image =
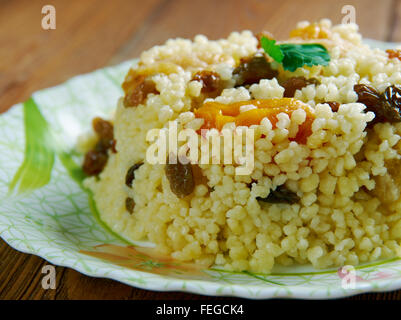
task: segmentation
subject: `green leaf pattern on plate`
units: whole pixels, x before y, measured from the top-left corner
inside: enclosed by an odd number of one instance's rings
[[[24,160],[14,177],[9,186],[9,190],[11,193],[18,183],[18,191],[21,193],[39,188],[45,185],[49,182],[54,162],[54,144],[52,140],[52,135],[46,122],[32,98],[31,98],[23,104],[24,113],[25,145]]]

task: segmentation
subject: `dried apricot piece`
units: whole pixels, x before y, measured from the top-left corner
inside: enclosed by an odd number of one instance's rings
[[[283,98],[279,99],[266,99],[242,101],[229,104],[225,104],[213,101],[204,103],[202,107],[194,111],[196,117],[205,119],[202,129],[209,129],[214,128],[221,130],[228,122],[233,122],[238,126],[247,126],[260,124],[261,120],[266,117],[269,119],[274,127],[277,122],[277,115],[283,112],[291,116],[292,112],[301,108],[306,112],[306,119],[304,123],[300,125],[297,135],[294,140],[300,143],[306,143],[306,139],[311,133],[311,125],[315,117],[313,109],[299,100],[291,98]],[[249,105],[254,107],[249,110],[241,112],[241,107]]]
[[[388,55],[389,59],[393,59],[396,58],[401,61],[401,50],[397,49],[387,49],[386,52]]]

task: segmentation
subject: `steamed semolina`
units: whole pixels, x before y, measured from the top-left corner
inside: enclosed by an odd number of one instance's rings
[[[117,152],[109,152],[107,164],[99,176],[86,179],[85,183],[92,191],[102,219],[116,232],[132,240],[151,240],[160,251],[178,260],[218,266],[231,270],[250,270],[256,272],[270,272],[274,265],[311,264],[316,268],[351,265],[394,256],[399,253],[401,236],[401,177],[397,169],[401,163],[401,122],[382,122],[367,126],[376,116],[359,101],[354,84],[367,84],[382,93],[389,85],[401,85],[401,61],[378,49],[372,49],[362,43],[354,24],[333,26],[326,19],[308,28],[308,23],[301,23],[288,41],[292,43],[321,43],[328,49],[331,59],[327,66],[302,67],[290,72],[274,61],[270,63],[275,77],[240,86],[236,85],[235,68],[245,59],[263,50],[258,49],[258,39],[249,31],[232,33],[227,39],[212,41],[203,36],[196,36],[194,40],[174,39],[142,53],[138,66],[134,66],[126,81],[139,81],[142,91],[131,91],[139,104],[127,108],[123,98],[119,100],[113,121]],[[201,180],[195,181],[192,193],[182,198],[173,193],[163,164],[148,164],[145,154],[150,144],[145,138],[150,129],[169,130],[168,121],[174,121],[179,129],[187,128],[198,130],[205,126],[205,119],[196,115],[206,101],[228,105],[238,102],[251,101],[241,107],[239,114],[255,109],[252,100],[284,98],[284,82],[292,77],[302,77],[316,81],[294,91],[293,97],[312,109],[313,118],[302,107],[290,113],[280,112],[273,118],[265,117],[249,127],[254,129],[254,168],[249,175],[236,175],[237,164],[199,164]],[[284,187],[294,193],[298,201],[294,203],[272,203],[261,201],[274,191]],[[132,78],[137,70],[145,70],[153,86]],[[304,142],[296,138],[302,127],[308,120],[310,131]],[[142,164],[135,170],[131,188],[126,183],[127,171],[135,164]],[[126,206],[126,198],[133,198],[134,207],[130,213]],[[235,123],[226,122],[224,128],[235,129]],[[193,74],[206,70],[203,80]],[[215,91],[204,90],[207,80]],[[215,73],[219,79],[218,85],[212,81]],[[338,109],[326,102],[338,102]],[[309,32],[314,28],[321,31],[316,34]]]

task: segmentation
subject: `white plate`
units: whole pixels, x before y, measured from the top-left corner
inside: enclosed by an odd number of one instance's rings
[[[0,118],[0,235],[10,245],[17,250],[40,256],[53,264],[69,267],[91,276],[109,278],[140,288],[162,291],[184,291],[207,295],[227,295],[257,299],[277,297],[311,298],[317,299],[340,297],[371,291],[383,291],[401,288],[401,260],[394,259],[357,267],[355,272],[332,270],[319,271],[303,266],[287,268],[276,268],[272,274],[259,274],[218,270],[199,270],[195,265],[183,265],[162,257],[142,253],[112,232],[100,221],[90,194],[81,185],[82,177],[77,158],[72,149],[77,136],[89,128],[91,119],[96,115],[107,116],[114,107],[121,93],[120,84],[132,61],[128,61],[117,66],[98,70],[92,73],[76,77],[59,86],[37,92],[25,104],[18,104]],[[396,46],[391,44],[367,40],[375,46]],[[354,287],[345,281],[354,275]]]

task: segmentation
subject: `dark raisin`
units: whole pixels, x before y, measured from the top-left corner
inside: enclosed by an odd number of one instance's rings
[[[108,156],[108,150],[110,149],[114,152],[116,152],[115,146],[116,142],[114,138],[113,129],[113,125],[111,122],[104,120],[99,117],[95,117],[92,122],[92,126],[98,138],[98,140],[93,150],[87,152],[85,156],[84,161],[82,168],[85,173],[90,176],[97,175],[102,171],[107,162]]]
[[[275,190],[271,190],[268,196],[264,198],[259,197],[255,198],[259,201],[270,203],[284,203],[291,204],[298,203],[300,199],[295,192],[291,191],[284,186],[282,185],[283,186],[278,186]]]
[[[127,197],[125,201],[125,206],[127,211],[131,214],[133,213],[135,207],[135,203],[133,199],[129,197]]]
[[[401,121],[400,110],[400,100],[401,88],[398,86],[389,86],[383,94],[378,93],[375,89],[367,85],[362,84],[358,84],[354,86],[354,90],[358,96],[358,102],[362,103],[366,105],[365,111],[371,111],[375,114],[375,118],[369,124],[370,126],[376,123],[381,122],[397,122]]]
[[[267,61],[265,55],[255,56],[241,59],[240,64],[237,68],[234,69],[233,74],[236,75],[236,86],[246,85],[250,85],[256,83],[263,79],[272,79],[278,75],[277,71],[271,68],[271,64]]]
[[[396,58],[401,61],[401,50],[393,49],[389,49],[385,51],[388,55],[389,59],[393,59]]]
[[[84,159],[83,168],[84,173],[90,176],[98,175],[103,169],[107,162],[108,158],[107,153],[105,153],[101,151],[92,150],[88,152],[87,152]]]
[[[125,184],[129,187],[132,187],[133,180],[135,179],[135,171],[144,163],[137,163],[139,164],[135,164],[129,168],[126,174],[125,180]]]
[[[125,93],[124,102],[124,107],[134,107],[144,103],[149,93],[157,94],[159,93],[154,82],[152,80],[148,79],[146,75],[137,74],[132,70],[128,75],[124,83],[123,84],[123,88]]]
[[[107,150],[111,149],[115,154],[115,140],[107,140],[99,139],[94,148],[95,151],[102,152],[106,154],[107,154]]]
[[[182,198],[192,193],[195,187],[195,183],[191,163],[183,164],[178,161],[176,164],[167,163],[165,169],[166,175],[169,181],[171,190],[177,197]]]
[[[328,104],[333,112],[337,112],[340,106],[340,103],[333,101],[327,101],[329,102],[324,102]]]
[[[193,177],[195,185],[198,185],[203,184],[207,186],[208,181],[207,177],[203,175],[202,169],[197,164],[193,164],[192,167]]]
[[[376,108],[374,107],[380,105],[380,102],[381,98],[379,93],[373,88],[367,85],[363,84],[357,84],[355,85],[354,86],[354,91],[357,93],[358,97],[358,102],[364,103],[367,107]]]
[[[389,122],[401,122],[401,86],[393,85],[386,88],[386,89],[382,95],[383,105],[384,106],[383,111],[383,117]]]
[[[357,102],[363,103],[366,107],[365,112],[371,111],[375,113],[375,118],[367,125],[371,126],[375,123],[385,121],[382,117],[383,109],[382,111],[383,105],[382,100],[380,94],[373,88],[367,85],[363,84],[354,84],[354,91],[358,94],[358,98]]]
[[[222,83],[220,76],[216,72],[204,70],[197,72],[193,75],[192,81],[193,79],[202,83],[202,87],[201,91],[202,93],[211,95],[216,96],[220,94],[223,88]]]
[[[290,78],[281,84],[281,86],[285,88],[284,95],[284,97],[294,97],[296,90],[299,90],[311,84],[316,84],[314,85],[320,84],[318,80],[314,78],[308,79],[302,76],[298,76],[300,77],[294,77]]]
[[[395,107],[398,112],[400,111],[401,103],[401,86],[399,85],[394,85],[387,87],[383,95],[385,99],[391,103],[393,107],[394,109]]]

